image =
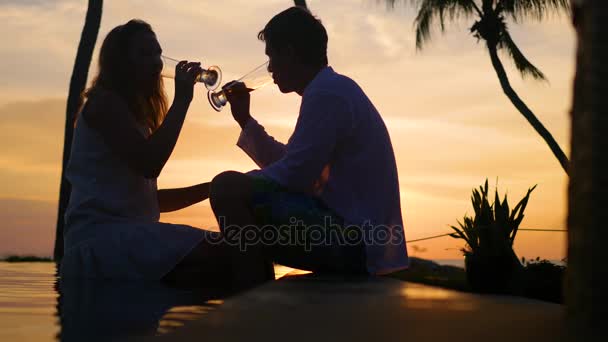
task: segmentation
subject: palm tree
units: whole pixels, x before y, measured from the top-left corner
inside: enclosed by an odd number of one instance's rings
[[[62,167],[60,191],[56,232],[56,237],[54,251],[54,260],[59,261],[63,255],[63,240],[64,214],[68,203],[71,190],[71,186],[65,177],[65,172],[71,149],[75,116],[82,104],[82,94],[85,88],[88,76],[88,72],[93,52],[97,38],[102,15],[103,4],[103,0],[89,0],[85,22],[80,40],[70,82],[66,111],[66,117],[64,137],[63,160]]]
[[[605,336],[604,325],[608,316],[608,267],[605,260],[608,255],[604,245],[608,238],[608,231],[605,226],[608,221],[608,155],[606,151],[608,146],[608,69],[606,62],[608,58],[608,1],[604,0],[573,1],[574,23],[577,31],[578,43],[577,69],[574,86],[574,97],[572,113],[572,157],[569,196],[569,214],[568,218],[569,236],[567,284],[566,300],[570,321],[574,330],[574,336],[583,341],[600,341],[596,336]]]
[[[526,19],[541,20],[551,13],[567,12],[569,8],[568,0],[408,0],[416,5],[418,13],[415,20],[417,49],[421,49],[431,39],[431,29],[437,19],[442,32],[444,31],[446,19],[455,20],[462,18],[477,18],[470,30],[473,36],[479,40],[484,40],[490,56],[492,64],[505,94],[516,108],[527,120],[548,145],[567,174],[568,172],[568,158],[550,133],[518,95],[511,85],[505,69],[498,55],[499,50],[505,50],[522,77],[530,77],[536,80],[546,80],[545,75],[527,59],[515,43],[510,35],[506,18],[511,18],[516,24]],[[398,0],[386,0],[389,6],[393,7]]]

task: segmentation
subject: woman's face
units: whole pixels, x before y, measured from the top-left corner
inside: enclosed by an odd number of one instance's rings
[[[162,49],[154,33],[141,31],[135,34],[131,40],[129,55],[130,60],[132,65],[135,78],[138,84],[144,86],[148,85],[153,87],[157,82],[161,73],[163,65],[161,57]]]

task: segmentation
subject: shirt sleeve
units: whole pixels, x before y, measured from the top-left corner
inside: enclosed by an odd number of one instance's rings
[[[244,126],[240,134],[237,144],[260,168],[267,166],[283,157],[287,148],[284,144],[277,141],[271,136],[267,134],[263,126],[258,123],[255,119],[251,118]]]
[[[283,157],[277,161],[261,169],[259,173],[294,191],[310,192],[315,181],[320,177],[325,166],[330,164],[335,148],[347,135],[350,129],[352,120],[351,111],[345,100],[333,94],[327,93],[316,93],[306,97],[303,101],[295,130],[288,143]]]

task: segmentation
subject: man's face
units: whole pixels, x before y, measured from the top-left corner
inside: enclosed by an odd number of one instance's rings
[[[296,67],[292,51],[289,47],[279,50],[271,48],[267,43],[265,52],[269,59],[268,70],[272,75],[274,82],[279,88],[282,93],[289,93],[295,91],[295,86],[294,82],[295,76],[294,71]]]

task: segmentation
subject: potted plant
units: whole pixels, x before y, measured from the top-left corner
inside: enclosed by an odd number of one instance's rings
[[[489,203],[488,180],[478,189],[473,189],[471,200],[475,213],[474,217],[465,215],[463,221],[459,222],[459,227],[452,226],[455,232],[452,237],[465,240],[466,246],[462,250],[465,257],[465,267],[469,284],[473,291],[484,293],[510,293],[517,292],[517,283],[523,267],[513,249],[513,243],[520,225],[524,217],[524,213],[531,193],[537,186],[530,188],[524,198],[510,211],[507,196],[501,201],[496,189],[493,204]]]
[[[538,257],[534,260],[527,260],[522,257],[522,263],[524,267],[525,282],[523,290],[523,295],[527,297],[561,304],[563,301],[563,294],[564,278],[567,266],[554,263],[548,260]],[[566,260],[561,261],[565,263]]]

